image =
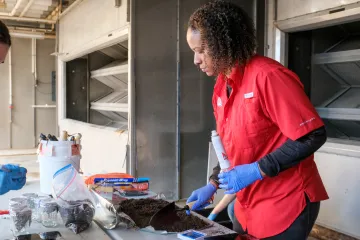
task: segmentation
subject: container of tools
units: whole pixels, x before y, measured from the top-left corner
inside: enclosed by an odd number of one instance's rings
[[[52,194],[52,183],[53,175],[60,169],[68,165],[68,164],[72,164],[79,173],[80,168],[81,152],[81,146],[80,142],[81,138],[81,134],[78,133],[73,135],[68,134],[66,131],[63,131],[60,137],[58,138],[50,134],[46,136],[43,134],[40,135],[40,140],[38,148],[38,160],[40,164],[40,191],[45,194]]]

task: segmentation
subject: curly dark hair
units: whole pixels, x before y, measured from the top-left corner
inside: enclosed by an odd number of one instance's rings
[[[255,53],[257,45],[255,33],[255,29],[253,21],[243,9],[236,5],[227,1],[221,0],[216,0],[208,3],[199,8],[191,15],[188,26],[191,30],[198,31],[200,32],[204,48],[207,49],[209,55],[213,60],[216,73],[227,73],[237,63],[241,65],[246,63]]]
[[[10,48],[11,44],[11,39],[8,28],[7,27],[1,20],[0,22],[0,43],[2,43],[8,45]]]

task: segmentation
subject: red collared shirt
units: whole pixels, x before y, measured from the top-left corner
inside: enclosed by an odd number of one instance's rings
[[[228,156],[234,166],[251,163],[257,161],[267,154],[278,148],[288,139],[295,140],[324,125],[321,119],[303,90],[303,85],[295,74],[274,60],[260,56],[255,56],[243,67],[234,67],[229,77],[219,75],[214,88],[213,101],[214,113],[217,125],[217,130],[221,138]],[[309,197],[311,203],[329,199],[314,161],[314,155],[312,155],[296,166],[282,172],[276,178],[265,177],[262,181],[258,181],[237,193],[237,200],[235,204],[235,214],[242,226],[249,234],[259,238],[274,236],[286,230],[300,214],[306,205],[305,194]],[[227,94],[227,83],[233,90],[228,98]]]

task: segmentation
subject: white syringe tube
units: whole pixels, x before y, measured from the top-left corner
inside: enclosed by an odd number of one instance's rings
[[[219,135],[218,134],[216,130],[213,130],[211,136],[211,140],[217,156],[221,170],[223,171],[229,168],[230,168],[230,163],[228,160],[226,153]]]

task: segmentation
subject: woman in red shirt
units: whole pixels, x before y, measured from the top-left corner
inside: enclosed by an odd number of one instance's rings
[[[256,40],[253,22],[241,8],[229,2],[219,0],[210,2],[197,10],[190,17],[187,34],[188,45],[194,52],[194,62],[207,76],[217,76],[213,96],[213,105],[217,128],[232,167],[230,171],[220,173],[219,166],[216,166],[208,184],[200,189],[195,190],[189,198],[188,202],[196,201],[192,210],[203,208],[219,187],[225,189],[227,193],[236,193],[234,230],[240,233],[247,233],[261,239],[286,240],[306,240],[319,213],[320,201],[329,199],[314,161],[314,153],[326,142],[326,132],[322,121],[303,89],[303,85],[296,75],[276,61],[256,54]]]

